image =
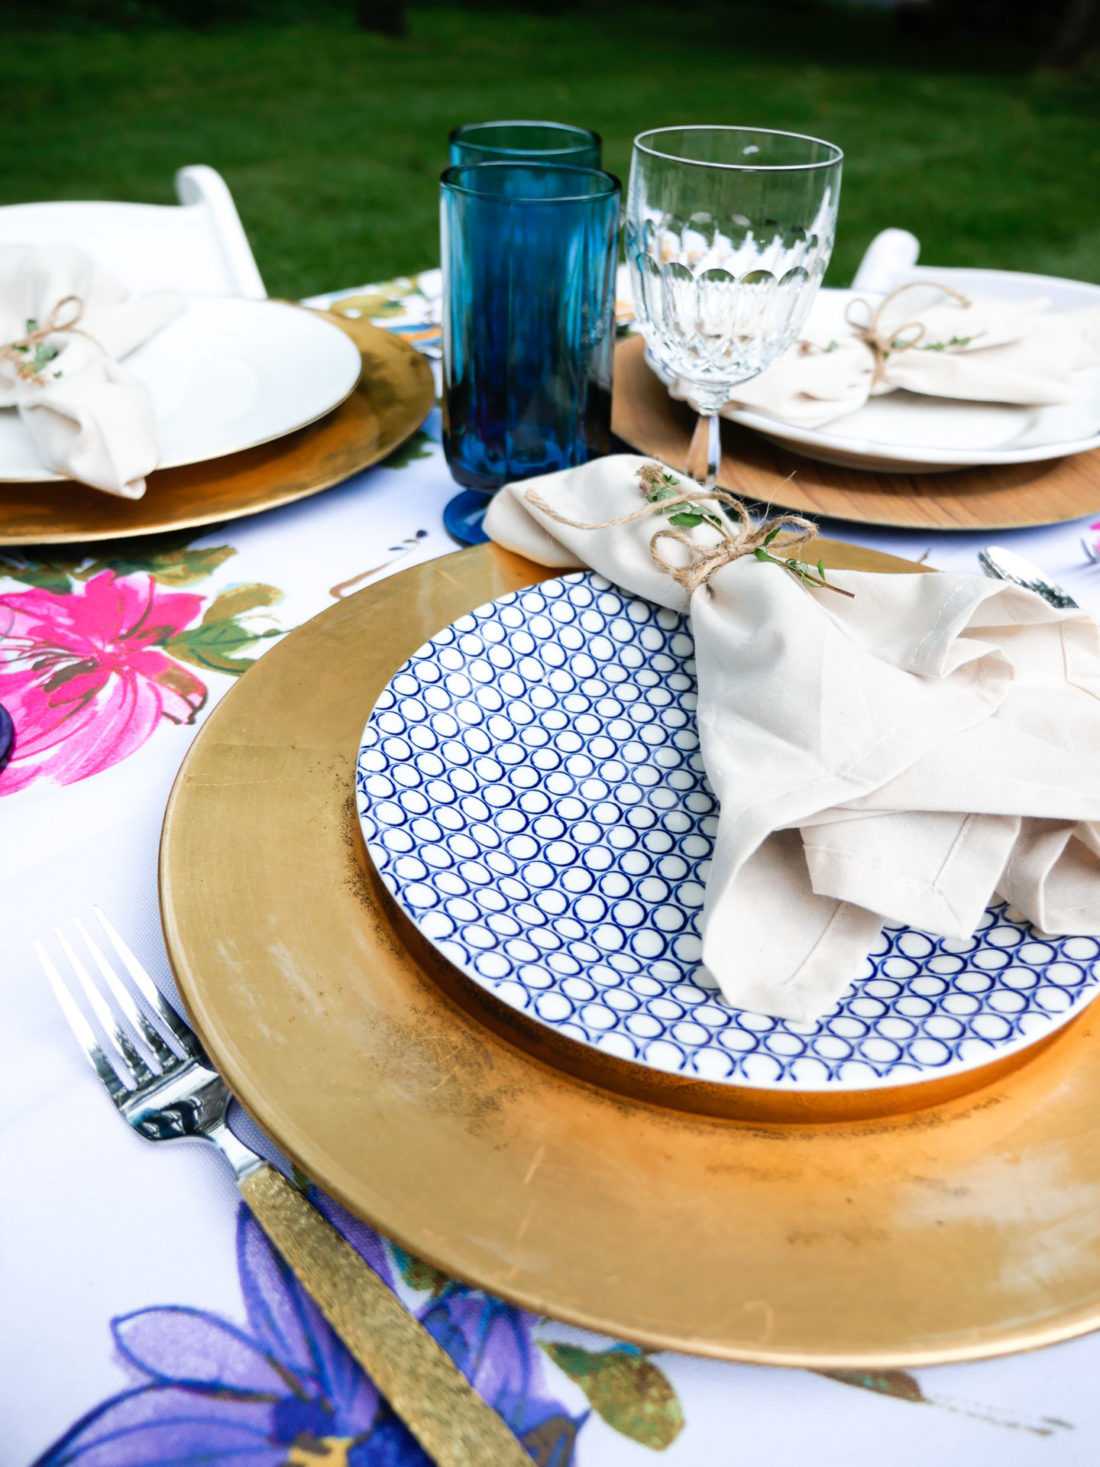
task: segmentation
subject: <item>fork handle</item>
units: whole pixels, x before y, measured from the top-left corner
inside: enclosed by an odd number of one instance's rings
[[[351,1246],[280,1172],[266,1164],[239,1181],[240,1191],[262,1227],[328,1321],[398,1415],[438,1467],[531,1467],[531,1459],[499,1415],[477,1394],[447,1354]]]

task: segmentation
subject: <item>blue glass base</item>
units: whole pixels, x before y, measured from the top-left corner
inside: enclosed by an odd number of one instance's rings
[[[12,720],[6,709],[0,706],[0,771],[6,766],[14,747],[14,728]]]
[[[489,538],[483,528],[483,521],[490,502],[491,496],[467,488],[448,502],[443,511],[444,526],[455,539],[464,544],[477,544],[486,542]]]

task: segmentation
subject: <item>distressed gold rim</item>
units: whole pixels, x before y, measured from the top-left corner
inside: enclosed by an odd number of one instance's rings
[[[360,351],[363,366],[358,384],[342,402],[315,422],[239,453],[153,473],[141,500],[123,500],[69,480],[0,484],[0,545],[75,543],[138,536],[220,523],[284,505],[327,489],[384,459],[408,439],[423,422],[433,405],[435,392],[430,365],[408,342],[368,323],[329,312],[319,312],[348,334]]]
[[[1100,1161],[1094,1144],[1100,1097],[1100,1036],[1088,1010],[1024,1067],[973,1094],[906,1115],[812,1124],[737,1121],[678,1110],[605,1089],[547,1063],[490,1028],[465,1002],[442,965],[410,950],[368,872],[351,788],[364,717],[395,667],[431,633],[482,602],[547,574],[486,545],[396,575],[330,609],[266,654],[215,710],[182,767],[168,807],[162,843],[161,895],[166,944],[185,1004],[215,1061],[250,1112],[308,1174],[357,1214],[438,1268],[530,1309],[647,1346],[760,1363],[839,1369],[887,1368],[980,1358],[1044,1345],[1085,1332],[1100,1323]],[[826,562],[889,569],[889,559],[830,545]]]

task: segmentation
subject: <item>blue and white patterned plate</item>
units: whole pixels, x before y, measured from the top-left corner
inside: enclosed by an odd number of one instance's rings
[[[440,632],[396,673],[369,716],[358,761],[357,800],[366,845],[386,887],[428,940],[475,983],[562,1035],[628,1061],[691,1078],[770,1090],[857,1091],[909,1084],[983,1067],[1052,1034],[1093,998],[1100,983],[1100,941],[1092,937],[1039,938],[1003,905],[991,906],[973,939],[940,939],[906,928],[885,928],[862,973],[831,1010],[813,1025],[784,1021],[728,1007],[700,962],[699,914],[716,825],[716,802],[704,775],[696,730],[693,646],[684,618],[628,595],[588,572],[552,579],[487,604]]]

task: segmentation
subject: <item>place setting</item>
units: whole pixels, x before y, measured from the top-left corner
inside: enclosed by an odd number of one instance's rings
[[[831,247],[836,201],[808,196],[765,227],[723,203],[691,213],[646,210],[646,190],[660,187],[663,149],[689,140],[693,129],[665,129],[642,143],[646,174],[626,213],[624,243],[635,320],[643,330],[618,348],[615,432],[632,447],[681,464],[692,435],[691,407],[708,419],[714,481],[767,504],[879,525],[949,529],[1013,528],[1079,517],[1097,509],[1095,454],[1100,445],[1100,287],[1079,282],[1007,272],[917,266],[920,242],[906,231],[888,230],[871,243],[853,289],[817,288]],[[795,340],[753,363],[731,348],[716,323],[724,316],[726,335],[751,331],[754,308],[764,333],[793,325]],[[719,418],[751,432],[726,431],[724,453],[718,433]],[[700,395],[700,373],[706,371],[714,388],[709,399]],[[736,292],[741,320],[728,304]]]
[[[5,345],[0,381],[0,545],[34,545],[136,535],[210,524],[275,507],[327,488],[387,457],[421,425],[435,398],[429,366],[413,348],[377,326],[286,302],[168,290],[130,296],[125,283],[74,244],[0,244],[0,318]]]
[[[27,1467],[706,1467],[759,1457],[776,1467],[1089,1461],[1100,1438],[1100,1007],[1100,283],[1090,87],[1099,38],[1093,6],[755,0],[691,8],[403,4],[213,6],[206,0],[61,0],[48,24],[13,19],[6,53],[10,160],[0,190],[0,914],[0,1164],[29,1202],[2,1209],[4,1460]]]
[[[154,883],[166,967],[159,986],[145,945],[97,908],[34,936],[35,981],[118,1112],[125,1141],[205,1140],[231,1168],[244,1325],[144,1275],[110,1325],[129,1385],[72,1421],[42,1467],[103,1455],[131,1435],[149,1460],[211,1458],[247,1430],[268,1454],[350,1463],[384,1429],[406,1431],[438,1467],[541,1460],[567,1467],[585,1411],[643,1448],[672,1444],[680,1405],[656,1355],[799,1369],[886,1394],[917,1369],[991,1359],[1076,1338],[1100,1326],[1097,994],[1100,981],[1100,627],[1075,599],[1008,544],[950,571],[845,540],[842,524],[1007,529],[1100,513],[1100,287],[1047,277],[920,265],[917,237],[894,229],[874,239],[849,290],[825,283],[843,213],[844,151],[826,138],[721,123],[639,131],[622,179],[605,167],[603,138],[569,121],[466,123],[439,139],[439,268],[392,283],[405,311],[368,286],[299,303],[143,281],[69,238],[0,245],[0,545],[21,546],[0,622],[0,774],[16,758],[16,833],[41,860],[47,826],[59,891],[79,861]],[[342,483],[356,487],[321,518],[304,506],[281,570],[304,614],[278,621],[264,512]],[[148,1158],[119,1151],[115,1187],[189,1217],[190,1196]],[[572,1404],[533,1418],[527,1399],[535,1325]],[[129,554],[61,563],[32,548],[168,532]],[[514,1353],[470,1341],[474,1312],[513,1321]],[[33,784],[81,784],[89,784],[32,826]],[[439,402],[442,453],[418,430]]]
[[[810,321],[837,228],[842,154],[832,143],[730,127],[665,129],[636,139],[624,216],[644,349],[700,412],[681,456],[613,452],[611,404],[623,401],[614,323],[619,180],[597,167],[530,157],[515,124],[492,125],[503,158],[456,162],[441,176],[443,448],[460,493],[444,520],[469,548],[382,579],[312,619],[266,653],[211,714],[183,762],[167,807],[160,853],[161,911],[168,957],[194,1028],[231,1091],[308,1178],[413,1255],[500,1298],[636,1345],[747,1361],[856,1371],[983,1358],[1065,1339],[1097,1326],[1100,1258],[1083,1217],[1100,1184],[1086,1117],[1100,1086],[1091,1004],[1100,982],[1100,789],[1095,770],[1100,633],[1086,612],[1057,608],[1011,580],[942,572],[830,538],[784,506],[757,517],[723,484],[719,422],[732,386],[774,371]],[[695,233],[729,263],[716,222],[738,216],[743,270],[668,259],[668,238]],[[1027,1205],[1032,1175],[1044,1186],[1043,1227]]]

